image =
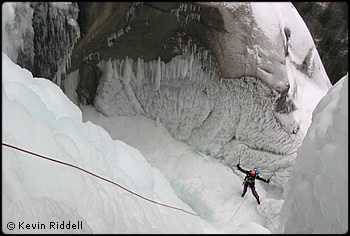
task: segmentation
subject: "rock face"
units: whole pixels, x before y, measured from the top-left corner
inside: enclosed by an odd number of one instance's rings
[[[265,83],[280,93],[290,87],[285,67],[285,53],[286,49],[285,32],[280,32],[277,39],[271,39],[259,29],[252,15],[252,8],[250,4],[239,4],[228,7],[222,4],[210,3],[190,3],[186,4],[174,3],[146,3],[142,4],[130,3],[109,3],[79,3],[80,15],[78,21],[84,36],[75,48],[72,57],[72,70],[76,69],[83,58],[94,52],[99,52],[102,59],[121,59],[127,57],[135,60],[139,57],[146,61],[156,60],[159,56],[163,62],[167,62],[176,55],[183,54],[183,46],[195,43],[199,46],[210,50],[210,54],[215,58],[220,74],[224,78],[238,78],[242,76],[250,76],[259,78]]]

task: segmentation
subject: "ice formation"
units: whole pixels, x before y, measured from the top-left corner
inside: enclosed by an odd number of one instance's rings
[[[174,14],[178,22],[181,14],[185,15],[186,17],[185,22],[187,25],[188,19],[200,21],[200,6],[193,5],[192,3],[182,3],[175,9],[173,9],[169,12],[173,14]],[[192,13],[188,13],[187,10],[190,12]],[[197,12],[198,13],[193,13],[193,12]]]
[[[33,43],[34,37],[34,33],[32,25],[33,10],[30,6],[29,2],[20,4],[14,3],[8,3],[2,4],[2,52],[6,53],[14,62],[21,60],[21,54],[27,55],[28,60],[25,64],[28,66],[32,66],[34,62],[34,48]]]
[[[285,201],[281,213],[281,224],[279,231],[283,233],[316,233],[342,234],[348,232],[348,74],[333,86],[321,100],[314,111],[311,125],[301,147],[298,150],[298,156],[291,176],[286,185],[286,191],[284,195]]]
[[[75,44],[80,36],[79,26],[77,22],[78,14],[78,9],[75,3],[42,3],[31,3],[34,10],[33,20],[34,34],[34,46],[36,51],[35,56],[35,74],[42,77],[50,78],[61,87],[61,80],[70,66],[71,61],[71,53]]]
[[[162,122],[172,135],[178,139],[189,143],[202,152],[207,153],[231,163],[236,161],[235,157],[243,154],[246,158],[243,163],[257,163],[269,173],[282,171],[290,167],[295,157],[295,152],[301,138],[301,134],[287,134],[276,119],[273,110],[278,94],[255,78],[245,77],[238,79],[219,79],[216,73],[208,73],[194,54],[190,53],[186,56],[178,56],[167,63],[163,63],[160,59],[145,63],[140,57],[136,62],[131,59],[102,61],[99,66],[103,72],[97,92],[94,105],[100,111],[107,116],[124,115],[141,115]],[[284,182],[287,178],[280,175],[277,180]],[[65,80],[73,84],[73,76]],[[73,95],[66,91],[68,97],[75,97],[73,88]],[[70,88],[70,84],[64,87]],[[280,158],[282,154],[285,158]]]
[[[47,3],[39,2],[25,3],[25,2],[11,3],[7,2],[2,5],[2,32],[3,40],[2,51],[8,55],[14,61],[26,68],[31,69],[34,74],[44,77],[52,79],[56,84],[61,85],[61,77],[66,74],[71,62],[71,53],[74,45],[80,36],[79,26],[77,22],[78,12],[77,6],[73,3],[66,2],[64,3]]]

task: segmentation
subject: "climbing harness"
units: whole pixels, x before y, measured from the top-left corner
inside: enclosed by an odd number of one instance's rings
[[[43,159],[58,163],[59,164],[65,165],[70,167],[75,168],[88,174],[105,181],[115,185],[124,190],[136,196],[152,203],[160,205],[166,207],[181,211],[195,216],[199,216],[199,215],[180,208],[161,203],[145,197],[130,190],[117,183],[98,175],[82,168],[72,164],[61,161],[44,156],[15,146],[9,145],[11,144],[2,143],[3,146],[6,146],[13,149],[23,152],[39,157]]]

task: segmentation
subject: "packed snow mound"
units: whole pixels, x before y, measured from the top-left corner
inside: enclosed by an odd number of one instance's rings
[[[262,232],[269,233],[268,229],[257,223],[249,221],[242,226],[240,221],[215,225],[200,217],[151,203],[128,193],[114,185],[75,169],[35,157],[3,145],[2,186],[2,203],[3,207],[2,230],[6,233],[234,233],[239,231],[255,233]],[[104,129],[90,122],[83,122],[81,112],[54,83],[42,78],[33,78],[30,72],[14,64],[4,53],[2,57],[3,75],[2,85],[3,115],[2,121],[3,129],[2,142],[22,148],[33,152],[78,166],[120,184],[129,189],[150,199],[196,213],[179,198],[165,176],[156,168],[151,166],[138,150],[118,140],[114,140]],[[237,207],[239,203],[235,200],[230,203],[231,210]],[[184,199],[187,192],[183,191]],[[232,213],[227,212],[227,218]]]
[[[310,233],[335,234],[346,233],[348,230],[348,74],[333,86],[329,91],[326,96],[322,98],[314,111],[311,125],[301,147],[298,150],[298,156],[291,176],[286,185],[285,201],[281,213],[281,224],[279,230],[283,233]]]

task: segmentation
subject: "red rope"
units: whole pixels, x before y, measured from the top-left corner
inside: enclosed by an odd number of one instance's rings
[[[14,146],[4,143],[2,143],[2,145],[21,151],[38,157],[54,162],[71,167],[77,169],[93,176],[115,185],[124,190],[136,196],[145,200],[159,205],[177,210],[183,211],[184,212],[195,216],[199,216],[199,215],[180,208],[171,206],[169,205],[158,202],[145,197],[130,190],[117,183],[103,177],[72,164],[50,158],[33,152]]]

